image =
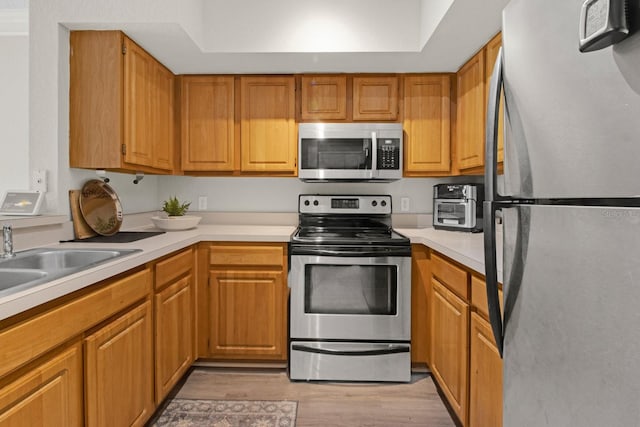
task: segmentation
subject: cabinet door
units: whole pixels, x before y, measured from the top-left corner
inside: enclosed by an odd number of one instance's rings
[[[65,350],[45,360],[16,379],[7,384],[0,385],[0,426],[32,426],[53,427],[66,426],[70,427],[83,425],[82,354],[81,344],[77,343]]]
[[[459,169],[468,169],[484,166],[484,145],[485,111],[486,107],[485,98],[485,53],[482,49],[464,65],[457,73],[457,143],[457,160]]]
[[[193,341],[194,337],[193,322],[192,276],[187,276],[173,283],[155,296],[156,324],[155,334],[156,358],[156,403],[159,404],[189,368],[194,359],[193,350]]]
[[[405,175],[410,176],[429,175],[430,172],[449,172],[451,167],[450,144],[450,75],[425,75],[423,76],[405,76],[404,81],[404,117],[403,126],[405,133]]]
[[[411,362],[424,364],[429,362],[429,340],[430,334],[429,330],[430,326],[429,317],[429,294],[428,290],[430,283],[428,272],[428,249],[423,245],[412,245],[412,262],[411,279],[412,283],[411,296],[412,303],[411,310]]]
[[[123,69],[124,55],[122,55],[123,35],[118,31],[70,31],[69,106],[69,167],[94,169],[103,168],[120,168],[122,163],[121,147],[123,143]]]
[[[181,140],[182,162],[182,169],[186,171],[233,171],[235,156],[234,115],[234,77],[198,76],[184,76],[182,82],[181,100],[182,104],[182,133]]]
[[[502,426],[502,362],[494,340],[490,324],[475,313],[471,313],[470,334],[470,380],[469,427],[476,427],[492,426],[497,427]]]
[[[347,120],[347,114],[346,107],[347,101],[347,77],[344,75],[333,76],[329,75],[303,75],[301,78],[301,118],[304,120]]]
[[[152,103],[154,99],[152,91],[155,64],[153,58],[131,40],[125,37],[124,42],[126,51],[124,65],[124,133],[126,146],[124,156],[124,161],[134,165],[153,166],[153,135],[157,132],[153,130],[152,122],[153,110]]]
[[[462,423],[466,425],[468,389],[468,336],[469,306],[432,276],[432,290],[433,294],[432,305],[432,356],[431,365],[432,371],[454,411]]]
[[[293,76],[265,76],[263,77],[241,77],[241,172],[269,172],[294,175],[296,171],[297,145],[297,138],[295,118],[295,81]]]
[[[372,76],[368,77],[353,77],[353,121],[363,121],[386,120],[392,121],[398,119],[398,78],[395,76],[384,77],[378,76]]]
[[[151,304],[147,301],[136,308],[121,316],[85,339],[85,384],[86,420],[88,426],[142,426],[154,412],[153,387],[153,370]]]
[[[501,33],[498,33],[485,47],[485,64],[486,68],[485,77],[485,89],[486,94],[485,99],[485,105],[488,103],[488,92],[491,76],[499,50],[501,46]],[[502,95],[500,99],[498,131],[498,137],[497,158],[498,162],[503,162],[504,156],[504,96]]]
[[[287,290],[282,271],[223,271],[211,270],[210,275],[210,288],[209,292],[210,304],[210,338],[209,349],[210,357],[225,359],[253,359],[286,360],[286,340],[287,336],[286,307]]]
[[[174,89],[174,75],[166,68],[154,60],[153,63],[152,109],[151,124],[150,130],[153,144],[152,151],[153,166],[160,169],[171,170],[174,168]]]

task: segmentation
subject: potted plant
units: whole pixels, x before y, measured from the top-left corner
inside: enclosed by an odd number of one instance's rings
[[[186,214],[190,206],[191,202],[180,202],[176,196],[173,196],[163,202],[162,211],[167,214],[167,218],[163,217],[155,216],[151,218],[155,226],[164,230],[185,230],[195,227],[200,222],[201,217]]]
[[[168,217],[177,216],[184,216],[188,210],[190,206],[191,202],[180,203],[180,201],[174,196],[163,202],[162,210],[167,213]]]

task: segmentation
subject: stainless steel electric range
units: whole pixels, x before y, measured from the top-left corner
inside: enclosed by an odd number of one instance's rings
[[[411,288],[411,247],[409,239],[393,230],[391,226],[391,196],[299,195],[299,225],[290,242],[291,261],[288,281],[290,288],[290,308],[289,377],[293,380],[373,381],[410,382]]]

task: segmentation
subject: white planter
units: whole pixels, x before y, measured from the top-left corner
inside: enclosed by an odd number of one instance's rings
[[[201,219],[201,217],[197,216],[187,215],[182,216],[177,216],[161,217],[155,216],[151,218],[152,221],[157,228],[167,231],[174,231],[185,230],[193,228],[197,226]]]

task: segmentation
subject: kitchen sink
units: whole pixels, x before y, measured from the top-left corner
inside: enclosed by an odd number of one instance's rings
[[[14,258],[0,259],[0,296],[31,287],[87,269],[108,261],[140,251],[139,249],[73,249],[51,248],[39,248],[18,252]]]
[[[0,292],[21,284],[45,278],[48,274],[46,272],[37,270],[24,270],[0,269]]]

